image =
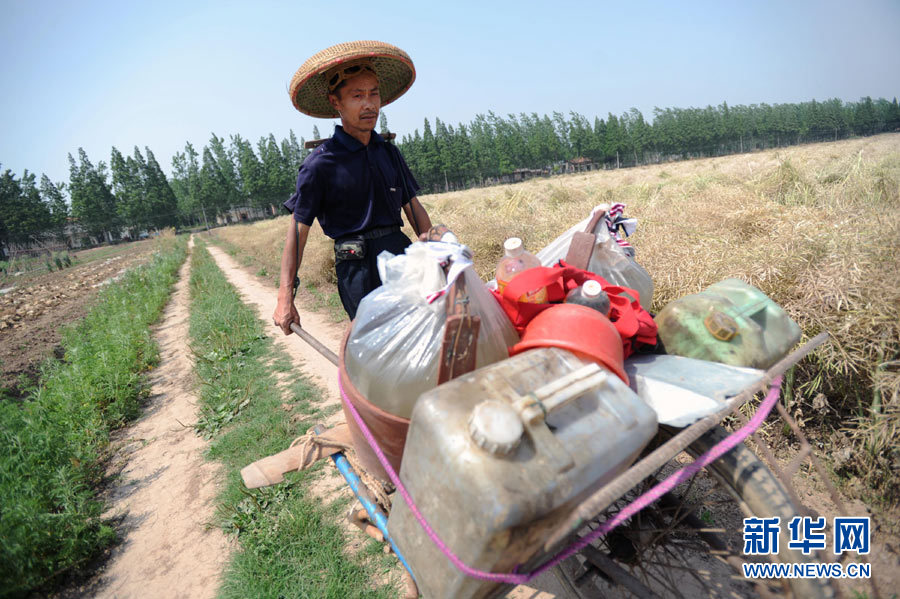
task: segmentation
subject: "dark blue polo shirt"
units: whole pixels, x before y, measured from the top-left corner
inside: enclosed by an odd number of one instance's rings
[[[283,206],[293,213],[296,221],[310,226],[317,217],[325,234],[335,239],[381,227],[402,225],[400,210],[418,193],[419,187],[398,149],[373,131],[368,145],[364,145],[348,134],[338,125],[333,136],[312,151],[299,169],[296,191]]]

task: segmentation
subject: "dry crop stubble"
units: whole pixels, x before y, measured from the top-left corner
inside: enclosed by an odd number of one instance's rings
[[[835,338],[799,370],[788,402],[826,454],[849,456],[833,464],[840,474],[861,484],[860,493],[894,507],[900,499],[900,452],[896,435],[900,413],[900,133],[828,143],[815,144],[737,155],[535,179],[523,183],[422,196],[433,222],[446,222],[474,252],[476,269],[483,279],[491,279],[506,236],[521,236],[527,248],[535,252],[589,213],[598,202],[624,202],[627,215],[639,218],[640,226],[631,240],[637,250],[637,258],[655,280],[654,312],[678,297],[694,293],[726,277],[738,277],[756,286],[784,307],[810,337],[826,329]],[[265,262],[270,273],[278,272],[288,216],[271,221],[221,230],[219,235]],[[316,226],[310,235],[300,277],[326,291],[334,290],[332,245]]]

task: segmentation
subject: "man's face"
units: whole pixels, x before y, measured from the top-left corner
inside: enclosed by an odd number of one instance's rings
[[[381,103],[378,80],[372,73],[363,73],[345,81],[344,85],[336,93],[328,96],[329,100],[333,107],[339,111],[345,129],[349,128],[361,131],[372,131],[376,127]]]

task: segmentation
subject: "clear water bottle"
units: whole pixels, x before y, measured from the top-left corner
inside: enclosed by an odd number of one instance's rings
[[[567,295],[565,299],[565,303],[582,305],[596,310],[608,317],[611,304],[607,294],[603,291],[600,283],[593,280],[588,280],[583,285],[571,290]]]
[[[507,239],[504,243],[505,254],[498,264],[496,272],[496,279],[499,292],[503,293],[506,286],[516,275],[528,269],[541,266],[540,261],[532,254],[526,251],[520,238],[515,237]],[[518,298],[518,301],[539,304],[548,303],[548,296],[546,287],[540,287],[528,291]]]

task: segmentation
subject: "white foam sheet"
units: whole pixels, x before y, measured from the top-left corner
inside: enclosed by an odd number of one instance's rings
[[[761,370],[739,367],[672,355],[644,355],[631,356],[624,364],[632,389],[657,412],[659,424],[677,427],[685,427],[700,419],[721,409],[727,400],[752,385],[762,380],[765,373]]]

